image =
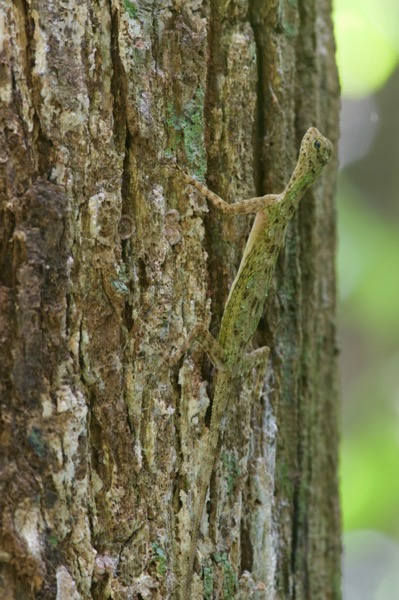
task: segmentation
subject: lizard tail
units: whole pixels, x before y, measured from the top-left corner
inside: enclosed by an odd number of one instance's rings
[[[191,587],[192,583],[194,562],[196,553],[199,536],[200,525],[205,504],[209,481],[208,484],[202,488],[197,500],[194,511],[194,520],[191,529],[192,534],[190,542],[190,547],[185,566],[182,580],[183,584],[182,592],[181,596],[182,600],[191,600]],[[209,470],[208,478],[210,481],[212,470],[212,466]],[[201,485],[205,481],[205,477],[201,477]]]
[[[206,447],[199,473],[199,481],[197,485],[198,492],[197,501],[194,508],[194,518],[191,529],[192,536],[182,579],[183,586],[181,596],[182,600],[191,600],[191,590],[194,562],[199,534],[200,525],[205,504],[207,492],[215,463],[219,436],[221,419],[225,411],[228,400],[230,396],[230,386],[226,384],[224,374],[220,374],[215,392],[212,410],[211,420]]]

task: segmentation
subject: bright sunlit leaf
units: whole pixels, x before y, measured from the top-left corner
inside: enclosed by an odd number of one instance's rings
[[[369,423],[368,427],[353,433],[343,441],[341,452],[341,484],[342,506],[345,530],[368,528],[373,528],[388,532],[392,532],[392,523],[397,521],[397,508],[399,501],[399,484],[397,475],[399,466],[398,420],[386,415],[382,415]]]
[[[378,338],[391,339],[399,339],[399,278],[398,274],[399,256],[399,237],[396,225],[375,212],[360,198],[356,190],[342,174],[338,189],[339,222],[340,234],[338,257],[341,297],[348,318],[368,333]]]
[[[343,96],[361,96],[366,95],[378,89],[388,78],[398,63],[399,59],[399,46],[398,41],[399,20],[398,9],[392,0],[381,0],[377,2],[370,0],[335,0],[334,15],[335,33],[337,45],[337,61],[340,74]],[[399,2],[395,1],[399,7]]]

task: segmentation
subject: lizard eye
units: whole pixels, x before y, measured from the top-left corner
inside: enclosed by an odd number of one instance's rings
[[[321,147],[321,143],[319,139],[316,139],[313,143],[313,147],[317,150],[319,150]]]

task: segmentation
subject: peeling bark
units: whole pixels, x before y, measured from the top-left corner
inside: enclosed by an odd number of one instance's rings
[[[181,562],[187,548],[196,475],[212,398],[213,369],[197,344],[177,367],[168,370],[164,360],[200,319],[217,332],[227,294],[241,256],[251,219],[220,216],[174,174],[167,161],[173,157],[229,202],[257,194],[281,192],[290,175],[303,132],[313,124],[336,143],[338,116],[338,89],[329,1],[219,0],[139,0],[48,3],[1,0],[0,75],[0,330],[1,462],[0,597],[10,599],[178,599]],[[336,160],[303,202],[290,227],[255,344],[271,346],[271,359],[261,399],[254,398],[252,377],[245,378],[228,413],[202,526],[192,592],[193,599],[340,599],[340,543],[337,480],[337,416],[334,265],[335,233],[334,189]]]

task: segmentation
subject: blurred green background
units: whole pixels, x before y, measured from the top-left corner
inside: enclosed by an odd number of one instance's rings
[[[334,0],[334,21],[342,94],[340,159],[341,163],[337,197],[339,229],[338,272],[340,295],[340,328],[342,401],[341,490],[344,532],[344,600],[399,600],[399,0]]]

